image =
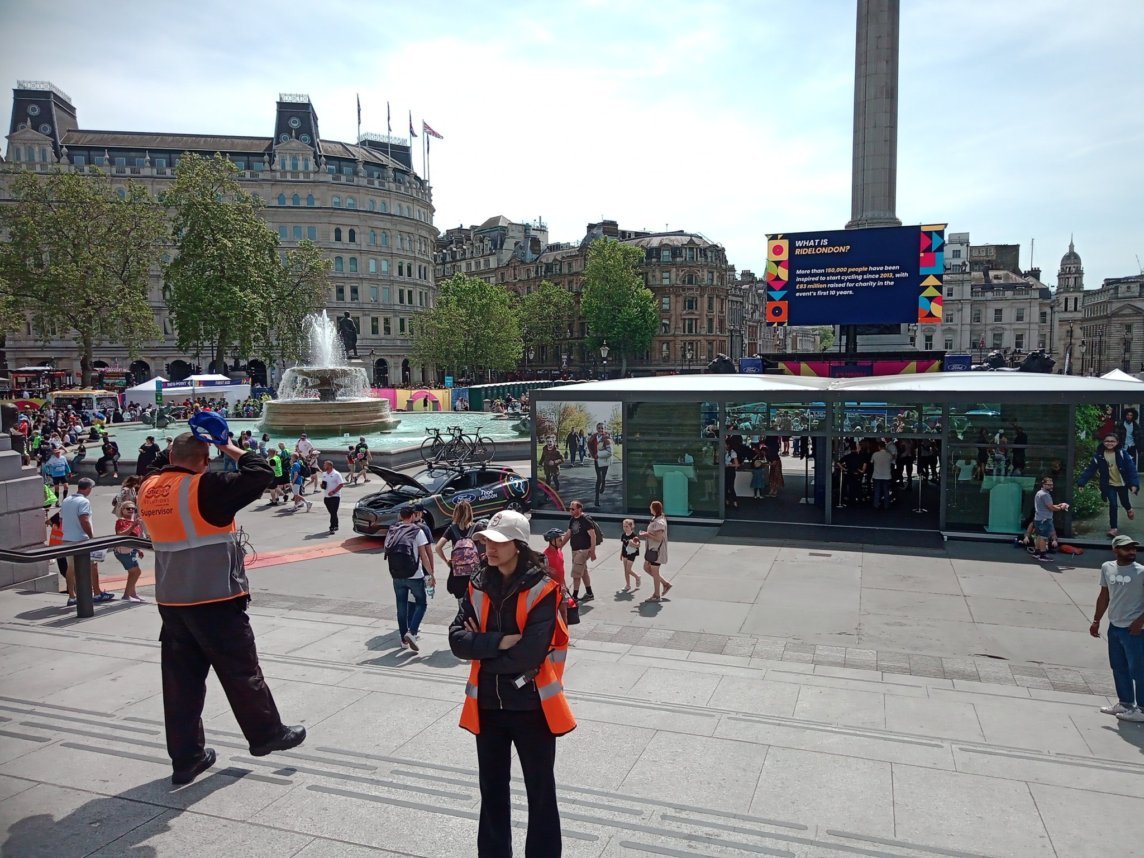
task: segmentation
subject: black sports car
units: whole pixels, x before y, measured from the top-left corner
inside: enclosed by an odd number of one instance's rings
[[[410,475],[371,465],[370,470],[386,482],[389,488],[366,496],[357,502],[353,511],[353,528],[356,533],[384,536],[389,526],[399,521],[399,509],[406,504],[419,503],[425,507],[424,520],[435,532],[443,529],[451,519],[456,504],[464,499],[470,502],[475,518],[483,518],[503,509],[526,511],[531,507],[531,481],[508,468],[494,467],[470,469],[442,466],[427,468]]]

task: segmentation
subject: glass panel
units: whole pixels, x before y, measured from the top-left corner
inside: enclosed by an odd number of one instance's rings
[[[1071,494],[1064,473],[1069,431],[1069,411],[1067,405],[1023,405],[992,403],[951,405],[949,448],[945,461],[950,478],[944,481],[947,498],[947,527],[951,530],[1018,534],[1031,514],[1036,485],[1041,476],[1053,476],[1056,486],[1054,501],[1071,500]]]
[[[817,476],[827,472],[825,457],[828,447],[824,435],[826,413],[824,403],[781,403],[744,402],[728,404],[720,455],[724,471],[725,517],[738,519],[819,523],[825,521],[825,482]]]
[[[647,521],[649,503],[653,500],[662,500],[668,518],[689,516],[720,517],[722,505],[719,490],[721,459],[718,448],[719,408],[717,403],[644,403],[626,403],[624,434],[627,461],[626,488],[627,510],[641,525]]]

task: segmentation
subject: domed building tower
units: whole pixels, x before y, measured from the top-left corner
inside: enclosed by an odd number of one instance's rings
[[[1058,368],[1069,374],[1079,374],[1080,353],[1079,346],[1082,336],[1080,326],[1082,295],[1084,287],[1084,272],[1081,257],[1076,251],[1071,235],[1068,251],[1063,255],[1058,272],[1056,290],[1053,300],[1053,311],[1056,324],[1053,352]]]

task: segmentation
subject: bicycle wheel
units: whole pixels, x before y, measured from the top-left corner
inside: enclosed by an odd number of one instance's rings
[[[454,439],[445,444],[442,455],[443,460],[449,464],[454,465],[460,465],[468,458],[469,450],[469,446],[460,440]]]
[[[474,460],[483,463],[487,463],[492,461],[495,455],[495,443],[489,438],[483,437],[476,440],[471,449]]]
[[[422,459],[426,464],[431,465],[440,459],[446,445],[439,436],[425,439],[420,448],[420,454]]]

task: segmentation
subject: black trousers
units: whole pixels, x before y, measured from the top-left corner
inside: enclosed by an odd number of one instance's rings
[[[555,858],[562,854],[561,832],[554,773],[556,738],[549,729],[542,711],[480,710],[480,732],[476,737],[481,798],[478,838],[478,858],[510,858],[512,854],[512,835],[510,797],[511,750],[515,744],[523,773],[529,810],[525,858]]]
[[[595,468],[596,481],[595,486],[595,494],[597,498],[604,493],[607,474],[609,466],[603,466],[603,467],[596,465]]]
[[[190,769],[201,759],[205,743],[201,714],[204,706],[208,670],[213,668],[226,694],[236,719],[251,746],[269,742],[281,734],[283,725],[273,698],[259,666],[254,637],[246,611],[246,598],[239,598],[211,604],[180,607],[159,605],[163,625],[160,636],[163,695],[167,748],[175,770]]]
[[[338,516],[338,512],[340,505],[341,497],[336,495],[331,497],[328,496],[323,498],[324,503],[330,515],[330,524],[329,526],[332,531],[337,531],[339,526]]]

